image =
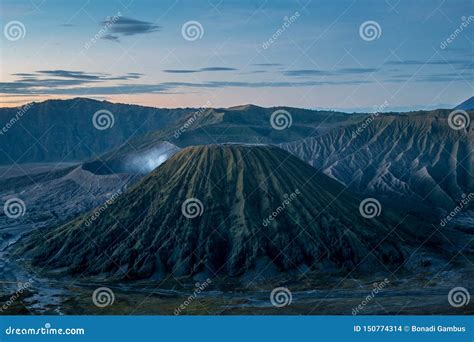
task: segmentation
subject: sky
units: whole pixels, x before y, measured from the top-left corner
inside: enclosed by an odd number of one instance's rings
[[[474,95],[474,0],[361,0],[229,1],[223,0],[161,1],[141,0],[100,1],[80,0],[0,0],[0,24],[3,32],[0,38],[0,106],[16,106],[33,101],[82,97],[159,107],[228,107],[251,103],[267,107],[280,106],[351,111],[368,111],[382,107],[386,111],[440,108],[451,108]]]

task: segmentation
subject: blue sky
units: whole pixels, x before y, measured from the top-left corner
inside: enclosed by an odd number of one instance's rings
[[[386,110],[402,110],[453,106],[473,95],[474,16],[474,2],[470,0],[399,1],[395,0],[362,1],[259,1],[142,1],[138,0],[102,1],[1,0],[0,5],[1,35],[0,105],[9,106],[51,98],[87,97],[162,107],[198,107],[208,103],[218,108],[250,103],[265,106],[285,105],[308,108],[322,108],[362,111],[385,104]],[[183,24],[193,22],[198,31],[197,39],[183,36]],[[8,30],[14,21],[21,23],[19,40]],[[367,36],[359,30],[368,22],[375,31],[375,36]],[[453,40],[445,42],[452,34]]]

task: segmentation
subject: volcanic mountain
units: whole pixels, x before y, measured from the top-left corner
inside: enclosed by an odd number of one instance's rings
[[[458,105],[455,109],[468,110],[474,110],[474,96],[472,97],[471,97],[462,103]]]
[[[186,148],[178,152],[115,200],[109,202],[75,220],[57,228],[32,234],[21,243],[21,253],[34,264],[48,269],[63,270],[69,275],[107,276],[121,279],[160,278],[170,274],[177,276],[241,276],[263,273],[270,276],[292,270],[320,272],[373,272],[404,263],[416,249],[410,260],[425,265],[430,264],[423,259],[434,257],[440,248],[438,236],[420,221],[414,221],[409,218],[402,219],[384,208],[378,217],[367,219],[362,216],[359,209],[360,200],[352,196],[344,186],[285,151],[276,147],[257,145],[209,145]]]

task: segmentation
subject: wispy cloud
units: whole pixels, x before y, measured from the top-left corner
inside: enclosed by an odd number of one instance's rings
[[[82,71],[58,70],[40,70],[33,73],[16,73],[11,75],[18,77],[14,82],[0,82],[0,93],[6,93],[13,94],[25,91],[32,93],[44,93],[48,89],[54,90],[55,89],[64,87],[97,84],[108,81],[123,81],[140,79],[143,74],[131,72],[123,75],[115,76],[103,73],[89,73]]]
[[[306,77],[309,76],[324,76],[331,75],[332,73],[325,71],[321,70],[305,69],[301,69],[299,70],[293,70],[285,71],[282,73],[286,76]]]
[[[31,93],[40,94],[71,95],[93,94],[98,95],[127,94],[164,93],[183,93],[192,91],[192,89],[201,89],[205,88],[210,89],[219,88],[275,88],[301,86],[301,87],[314,86],[337,85],[353,85],[371,83],[370,81],[360,80],[352,81],[318,81],[296,82],[240,82],[234,81],[230,82],[222,81],[211,81],[199,83],[181,82],[167,82],[155,84],[122,84],[107,86],[96,86],[94,87],[86,86],[71,88],[66,88],[49,84],[40,88],[40,82],[34,83],[12,82],[0,83],[0,93],[16,94],[27,91]],[[82,80],[74,80],[79,82]]]
[[[379,70],[375,68],[342,68],[340,69],[328,71],[330,70],[301,69],[299,70],[290,70],[282,72],[286,76],[302,77],[319,76],[336,76],[341,75],[358,74],[373,73]]]
[[[153,23],[130,18],[126,17],[118,17],[113,22],[111,18],[100,23],[109,28],[110,33],[101,38],[114,41],[118,41],[121,36],[130,36],[134,35],[150,33],[159,31],[162,27]]]
[[[426,61],[420,60],[402,60],[398,61],[389,61],[384,64],[391,65],[405,66],[412,65],[454,65],[467,64],[471,62],[468,60],[431,60]]]
[[[229,67],[204,67],[206,68],[194,69],[167,69],[163,70],[163,72],[170,73],[182,74],[183,73],[193,73],[208,72],[229,71],[236,71],[237,69]]]
[[[379,70],[376,68],[341,68],[343,69],[338,69],[337,72],[339,74],[360,74],[377,72]]]
[[[282,64],[278,63],[256,63],[251,65],[264,67],[266,66],[270,67],[275,66],[282,66]]]
[[[124,75],[118,76],[111,76],[110,74],[102,73],[89,73],[81,71],[57,70],[41,70],[35,72],[38,73],[30,76],[39,77],[37,76],[45,75],[63,78],[74,79],[92,80],[99,81],[125,80],[134,79],[140,78],[144,74],[136,73],[128,73]]]

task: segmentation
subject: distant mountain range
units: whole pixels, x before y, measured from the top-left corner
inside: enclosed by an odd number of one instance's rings
[[[243,142],[277,143],[301,139],[311,135],[316,131],[321,131],[339,125],[347,120],[351,121],[357,119],[344,113],[324,111],[315,111],[292,108],[266,108],[250,105],[226,109],[194,108],[164,109],[114,103],[78,98],[70,100],[50,100],[15,108],[0,108],[0,122],[5,128],[0,135],[0,165],[16,163],[82,161],[99,156],[117,147],[128,153],[135,152],[135,149],[152,145],[158,140],[166,140],[181,147],[204,143]],[[279,131],[272,128],[270,121],[271,114],[277,109],[285,109],[290,111],[293,118],[293,125],[285,131]],[[101,111],[108,111],[112,115],[106,114],[103,118],[110,127],[101,131],[98,121],[94,127],[94,114]],[[129,142],[132,137],[135,142]]]
[[[115,104],[105,101],[97,101],[88,99],[79,98],[70,100],[50,100],[17,108],[0,108],[0,123],[3,134],[0,134],[0,164],[43,162],[71,162],[83,161],[103,153],[123,143],[132,136],[135,136],[166,127],[178,122],[190,110],[182,109],[162,109],[122,104]],[[95,127],[101,127],[98,121],[94,127],[94,114],[100,111],[106,111],[112,113],[112,118],[105,112],[104,120],[112,120],[102,123],[112,127],[101,130]]]
[[[99,101],[82,98],[69,100],[50,100],[39,103],[33,103],[17,108],[0,108],[0,148],[0,166],[15,163],[48,162],[80,162],[109,153],[114,149],[126,154],[136,152],[161,141],[167,141],[179,147],[183,147],[202,144],[234,142],[275,144],[299,140],[319,135],[333,129],[360,122],[370,114],[352,114],[330,111],[317,111],[286,107],[264,108],[252,105],[246,105],[224,109],[208,108],[190,108],[164,109]],[[277,110],[283,110],[291,114],[292,124],[284,130],[274,129],[270,124],[271,114]],[[111,113],[111,118],[103,118],[110,127],[102,130],[94,126],[94,114],[104,111]],[[466,110],[472,109],[473,97],[459,106]]]

